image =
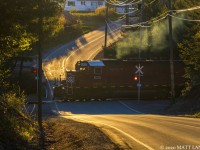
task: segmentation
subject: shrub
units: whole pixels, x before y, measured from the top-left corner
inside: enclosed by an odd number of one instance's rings
[[[24,95],[22,94],[19,96],[13,91],[0,95],[0,110],[1,114],[0,123],[0,147],[2,147],[6,149],[24,149],[28,141],[30,141],[33,137],[35,132],[34,131],[34,126],[33,122],[28,115],[29,114],[24,113],[24,109],[25,99]]]
[[[99,7],[95,10],[95,14],[101,18],[104,19],[106,14],[106,7],[105,6],[101,6]],[[110,18],[111,17],[112,18],[116,16],[115,9],[113,8],[109,8],[108,13]]]

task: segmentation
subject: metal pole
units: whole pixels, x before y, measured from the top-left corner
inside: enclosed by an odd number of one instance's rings
[[[61,85],[61,74],[60,76],[60,87]]]
[[[108,27],[107,23],[108,13],[108,3],[106,1],[106,10],[105,23],[105,37],[104,48],[108,47],[107,46],[107,35]]]
[[[38,64],[39,60],[37,56],[37,72],[36,76],[37,84],[37,90],[36,88],[37,92],[37,97],[38,95],[38,83],[39,85],[38,80],[39,78],[38,73],[38,69],[39,65]]]
[[[39,33],[38,31],[38,38],[39,36],[38,41],[38,123],[40,134],[40,145],[43,146],[44,144],[44,136],[42,122],[42,51],[41,53],[42,49],[42,32],[43,34],[42,27],[43,23],[42,22],[43,19],[42,14],[42,7],[43,7],[41,3],[43,2],[40,0],[38,0],[38,2],[39,10],[38,8],[39,14],[38,28]]]
[[[171,9],[171,0],[168,0],[168,9],[169,13],[168,17],[169,29],[169,38],[170,54],[170,69],[171,85],[171,96],[172,102],[174,102],[175,94],[175,90],[174,75],[174,70],[173,55],[173,42],[172,35],[173,37],[172,32],[172,17],[170,16],[172,12],[170,11]]]
[[[139,70],[138,84],[138,104],[140,101],[140,96],[141,92],[140,94],[141,90],[140,88],[142,87],[140,87],[141,83],[141,74]],[[139,63],[139,67],[140,69],[140,65]]]
[[[126,14],[126,25],[130,24],[129,23],[129,13],[128,9],[129,11],[129,6],[127,5],[125,6]]]
[[[141,83],[141,74],[139,71],[138,82],[138,104],[140,101],[141,94],[140,96],[141,92],[141,85],[140,87]],[[138,53],[139,62],[141,58],[141,54],[140,51],[141,53],[142,43],[142,31],[140,26],[140,31],[139,35],[140,33],[139,39],[140,37],[140,45]],[[143,21],[143,17],[144,5],[144,0],[142,0],[141,8],[141,12],[140,21],[141,23]],[[140,68],[140,63],[139,66]]]

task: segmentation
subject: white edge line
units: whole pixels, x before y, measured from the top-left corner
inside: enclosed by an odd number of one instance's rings
[[[129,134],[113,126],[102,123],[99,123],[104,125],[107,126],[108,126],[118,131],[127,136],[139,144],[145,147],[150,150],[155,150],[153,148],[142,142]]]
[[[145,114],[145,113],[138,111],[130,107],[121,101],[118,102],[120,103],[129,109],[139,114]]]
[[[146,144],[135,138],[129,134],[123,131],[118,128],[111,125],[105,124],[106,123],[96,122],[90,121],[82,119],[79,117],[77,118],[75,118],[83,122],[90,123],[91,124],[95,124],[93,125],[97,124],[106,126],[114,129],[121,133],[130,138],[139,144],[145,147],[150,150],[154,150],[154,149]],[[65,117],[64,115],[63,117]]]

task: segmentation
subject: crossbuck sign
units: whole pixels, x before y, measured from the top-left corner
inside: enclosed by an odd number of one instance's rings
[[[134,73],[138,74],[136,73],[140,74],[143,74],[142,70],[144,66],[140,66],[140,63],[138,66],[136,64],[136,68],[138,70]]]

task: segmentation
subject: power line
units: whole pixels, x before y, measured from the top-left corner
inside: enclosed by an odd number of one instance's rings
[[[107,0],[105,0],[105,2],[111,5],[118,6],[124,6],[137,4],[141,2],[141,0],[137,1],[133,1],[128,3],[122,4],[114,3],[110,2]]]
[[[200,20],[195,20],[182,18],[172,15],[168,15],[170,16],[177,19],[185,21],[194,22],[200,22]]]
[[[135,10],[127,12],[129,13],[123,13],[115,11],[117,12],[114,13],[121,15],[119,14],[124,15],[125,15],[133,13],[139,10],[137,9]]]
[[[151,23],[156,23],[162,20],[163,20],[168,16],[170,16],[177,19],[185,21],[194,22],[200,22],[200,20],[191,19],[187,19],[179,17],[172,15],[166,13],[170,12],[172,11],[167,11],[169,12],[166,12],[157,17],[153,19],[148,21],[135,24],[129,25],[122,25],[125,27],[140,27],[144,24]]]
[[[145,22],[141,22],[141,23],[132,24],[132,25],[123,25],[124,27],[145,27],[141,25],[144,25],[149,23],[155,23],[165,19],[168,15],[167,12],[164,13],[159,16],[153,19]],[[165,16],[163,16],[164,14]],[[162,16],[163,16],[163,17]],[[161,17],[161,18],[160,18]]]
[[[114,3],[112,4],[119,2],[117,3],[122,5],[127,3],[126,2],[129,2],[129,0],[123,1],[125,2],[120,1],[115,1],[111,0],[110,1]],[[135,0],[133,0],[133,1],[134,1]]]
[[[150,23],[156,23],[162,20],[167,19],[165,18],[169,15],[167,13],[165,16],[161,18],[156,20],[150,21]]]
[[[135,3],[137,1],[135,0],[131,0],[133,1],[127,0],[123,2],[119,1],[121,2],[118,1],[118,4],[116,1],[112,3],[113,5],[124,6],[130,5]],[[129,3],[126,3],[127,2]]]
[[[146,6],[152,5],[153,3],[157,1],[158,0],[154,0],[154,1],[149,2]]]
[[[194,7],[193,7],[185,9],[174,10],[170,10],[170,11],[178,13],[190,11],[196,10],[200,9],[200,6],[196,6]]]

